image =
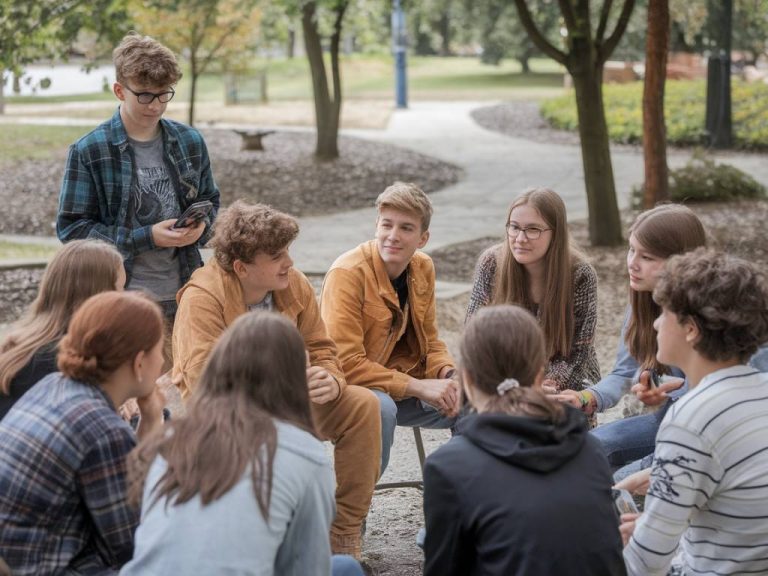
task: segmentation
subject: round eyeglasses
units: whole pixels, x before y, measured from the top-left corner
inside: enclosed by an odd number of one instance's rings
[[[175,96],[175,92],[172,88],[168,91],[159,93],[145,92],[137,92],[125,85],[122,86],[137,97],[137,101],[141,104],[146,105],[152,103],[156,97],[160,103],[167,103]]]
[[[528,240],[537,240],[543,232],[551,230],[553,229],[544,228],[532,227],[522,228],[516,224],[508,223],[506,226],[508,236],[513,239],[518,237],[522,232]]]

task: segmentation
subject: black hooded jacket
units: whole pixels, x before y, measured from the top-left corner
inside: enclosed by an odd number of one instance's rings
[[[565,421],[557,425],[537,419],[499,414],[476,414],[462,418],[461,433],[428,457],[424,472],[424,508],[426,520],[424,576],[601,576],[626,575],[617,518],[611,495],[612,479],[608,463],[597,441],[588,434],[585,419],[579,411],[566,406]]]

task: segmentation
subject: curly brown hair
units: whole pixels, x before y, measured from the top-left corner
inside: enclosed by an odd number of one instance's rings
[[[148,36],[142,36],[135,32],[131,32],[123,38],[119,45],[113,51],[113,60],[115,67],[117,81],[123,84],[128,81],[144,86],[166,87],[174,85],[182,78],[182,72],[173,52],[156,40]]]
[[[258,253],[273,255],[288,246],[298,236],[299,226],[295,218],[263,204],[249,204],[239,199],[218,215],[213,231],[213,237],[210,243],[214,250],[214,256],[219,265],[228,272],[232,272],[235,259],[250,264]]]
[[[681,322],[687,319],[693,320],[701,334],[693,348],[706,358],[715,361],[723,361],[735,358],[744,363],[755,353],[760,345],[768,342],[768,280],[765,273],[748,261],[715,250],[700,248],[694,251],[670,258],[658,279],[653,296],[658,305],[676,314]]]

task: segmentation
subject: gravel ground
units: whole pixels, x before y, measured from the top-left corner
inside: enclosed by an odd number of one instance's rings
[[[365,553],[375,574],[386,576],[415,576],[421,573],[422,552],[415,546],[415,535],[423,521],[420,492],[413,489],[392,489],[376,492],[368,520]],[[574,221],[570,228],[575,242],[582,247],[597,271],[599,279],[599,315],[596,336],[596,347],[603,374],[611,369],[626,302],[625,247],[609,248],[588,247],[586,223]],[[765,223],[768,219],[768,201],[746,201],[691,206],[704,222],[714,245],[755,262],[768,272],[768,246],[764,238]],[[438,278],[446,280],[470,282],[477,257],[484,248],[498,241],[492,237],[447,247],[433,252]],[[0,323],[14,319],[33,296],[40,271],[14,270],[0,272]],[[391,463],[384,480],[409,479],[418,476],[418,467],[412,434],[406,429],[398,429]],[[465,294],[438,302],[438,321],[442,336],[455,355],[469,295]],[[424,438],[428,453],[449,439],[448,432],[425,430]],[[637,409],[630,401],[601,418],[605,421]],[[635,214],[623,213],[625,230]],[[318,277],[311,279],[318,290],[321,282]]]
[[[266,151],[240,151],[240,137],[228,130],[202,130],[209,148],[215,178],[221,191],[224,206],[239,198],[268,203],[281,210],[300,216],[323,214],[369,206],[380,192],[395,180],[416,181],[428,194],[458,181],[462,170],[452,165],[399,147],[348,137],[340,138],[340,158],[332,162],[318,162],[313,158],[315,135],[309,132],[279,132],[264,139]],[[0,162],[0,202],[4,207],[4,217],[0,222],[0,233],[55,236],[55,222],[58,198],[67,150],[58,150],[45,160],[25,161],[10,164]]]

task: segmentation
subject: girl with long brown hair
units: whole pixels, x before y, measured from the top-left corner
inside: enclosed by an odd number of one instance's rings
[[[600,373],[594,348],[594,337],[597,315],[597,277],[593,268],[571,243],[564,203],[558,194],[546,188],[534,188],[520,195],[511,204],[506,221],[506,241],[490,248],[481,255],[477,265],[467,315],[467,320],[481,307],[491,304],[515,304],[526,308],[538,318],[544,333],[548,360],[548,364],[545,384],[557,389],[581,389],[585,380],[592,382],[600,378]]]
[[[98,294],[85,301],[73,316],[66,335],[60,341],[57,363],[60,372],[47,375],[20,399],[0,423],[0,553],[15,574],[105,574],[120,567],[132,556],[134,531],[138,522],[137,510],[128,504],[126,492],[126,458],[136,444],[136,432],[118,415],[116,407],[135,396],[140,414],[139,437],[162,425],[162,395],[155,386],[163,364],[162,348],[163,320],[159,306],[142,294],[111,291]]]
[[[109,290],[122,290],[125,280],[122,257],[112,245],[97,240],[77,240],[64,245],[55,255],[46,268],[42,278],[37,296],[23,316],[9,328],[8,333],[0,344],[0,420],[4,417],[14,403],[39,380],[48,374],[56,371],[56,346],[66,331],[71,317],[81,304],[92,295]]]
[[[685,392],[685,388],[676,391],[683,383],[684,375],[678,368],[661,364],[656,357],[657,351],[656,334],[652,324],[661,312],[652,297],[658,274],[671,256],[684,253],[706,244],[706,233],[701,221],[688,207],[677,204],[664,204],[641,213],[630,227],[627,266],[629,277],[629,304],[618,346],[616,361],[612,372],[595,385],[579,392],[564,391],[556,398],[581,408],[588,416],[614,406],[632,385],[639,399],[648,405],[659,405],[666,402],[669,393],[674,400]],[[656,433],[669,403],[654,413],[633,417],[598,427],[592,432],[602,441],[611,466],[618,467],[653,453]],[[673,377],[657,386],[651,386],[651,373]]]
[[[463,417],[458,435],[427,458],[424,473],[424,508],[426,524],[424,576],[440,576],[557,574],[561,576],[612,576],[625,574],[617,517],[610,494],[611,472],[598,443],[588,434],[586,420],[579,411],[550,399],[541,389],[547,360],[546,341],[535,317],[519,306],[501,305],[482,308],[467,323],[460,345],[461,378],[466,398],[477,412]]]
[[[133,559],[120,573],[126,576],[152,573],[205,574],[235,573],[247,575],[296,574],[329,575],[332,564],[328,533],[334,512],[334,477],[322,443],[315,437],[307,389],[305,344],[296,327],[285,317],[271,312],[254,312],[240,316],[224,333],[215,346],[190,401],[186,417],[171,422],[166,433],[158,435],[139,446],[131,462],[132,498],[142,501],[142,521],[136,533],[136,547]],[[362,574],[355,561],[348,557],[338,562],[351,564],[334,570],[334,574]]]

